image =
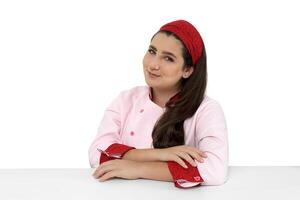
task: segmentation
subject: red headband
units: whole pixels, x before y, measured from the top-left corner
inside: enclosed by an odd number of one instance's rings
[[[193,64],[195,67],[201,55],[203,50],[203,41],[199,33],[195,27],[191,24],[188,22],[184,20],[178,20],[166,24],[161,27],[159,31],[168,31],[174,33],[183,43],[189,52],[192,58]]]

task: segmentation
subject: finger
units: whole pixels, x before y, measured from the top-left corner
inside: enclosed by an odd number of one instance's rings
[[[207,154],[203,151],[202,151],[197,148],[188,146],[190,150],[191,150],[198,153],[201,157],[207,157]]]
[[[95,179],[97,179],[103,175],[104,174],[108,172],[113,170],[112,166],[102,166],[93,174],[95,175],[93,175]]]
[[[203,151],[200,151],[199,149],[199,154],[203,157],[207,158],[207,154]]]
[[[183,149],[183,151],[188,151],[190,154],[190,152],[194,152],[198,154],[200,157],[207,158],[207,154],[205,152],[198,149],[194,147],[189,146],[185,146]]]
[[[115,177],[115,171],[110,171],[106,173],[101,177],[100,177],[99,181],[102,182],[112,178]]]
[[[204,160],[197,152],[191,151],[189,152],[188,152],[190,156],[200,162],[204,162]]]
[[[188,167],[185,163],[180,157],[176,156],[175,155],[173,161],[175,161],[176,162],[184,168],[188,168]]]
[[[93,171],[92,176],[94,176],[98,168],[97,168]]]
[[[107,161],[103,163],[99,166],[98,167],[94,172],[92,175],[94,176],[98,174],[101,169],[102,172],[102,170],[107,168],[108,166],[113,167],[113,170],[115,168],[115,164],[116,164],[115,160],[109,160],[111,161]]]
[[[99,171],[100,170],[104,167],[103,166],[102,164],[98,166],[94,171],[92,175],[93,176],[95,177],[96,175]]]
[[[176,154],[178,155],[178,156],[183,159],[190,163],[192,166],[196,167],[197,166],[195,162],[188,153],[182,152],[180,152]]]
[[[98,166],[94,171],[92,175],[94,178],[98,172],[102,167],[102,165],[100,166]]]
[[[101,169],[100,167],[96,170],[95,171],[93,174],[93,177],[96,179],[98,179],[103,172],[104,170],[102,166],[101,165]]]

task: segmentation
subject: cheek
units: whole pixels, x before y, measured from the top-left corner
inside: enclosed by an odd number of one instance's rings
[[[169,70],[164,71],[165,76],[168,82],[170,82],[174,83],[180,80],[182,76],[182,74],[181,69],[174,66],[169,66]],[[175,68],[172,68],[173,67]]]
[[[143,59],[143,63],[144,69],[146,67],[149,61],[148,62],[149,59],[147,55],[146,53]]]
[[[176,77],[181,76],[182,72],[181,73],[181,68],[179,66],[170,64],[170,65],[166,67],[168,75],[171,77]]]

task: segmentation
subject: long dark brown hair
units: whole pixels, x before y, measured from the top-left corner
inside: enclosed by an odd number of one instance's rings
[[[152,132],[153,146],[155,148],[164,148],[176,146],[185,144],[184,131],[183,124],[186,119],[192,117],[202,102],[204,98],[205,93],[207,84],[207,72],[206,55],[205,46],[203,49],[202,54],[196,65],[192,74],[186,79],[182,78],[180,81],[181,89],[175,103],[169,100],[166,104],[166,109],[165,111],[156,123]],[[185,46],[177,36],[171,32],[167,31],[159,31],[153,36],[151,41],[157,33],[163,33],[168,36],[172,36],[181,42],[182,46],[182,54],[184,61],[184,67],[189,67],[193,66],[192,59],[190,54]]]

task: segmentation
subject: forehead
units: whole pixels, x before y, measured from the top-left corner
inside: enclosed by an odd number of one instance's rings
[[[164,33],[157,33],[153,38],[151,42],[151,46],[152,45],[157,48],[158,51],[165,51],[170,52],[176,55],[181,55],[181,53],[182,45],[180,41],[173,36],[171,35],[168,36]]]

